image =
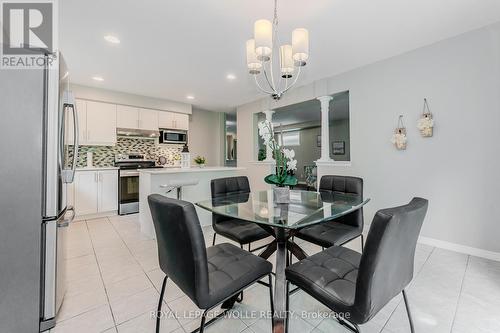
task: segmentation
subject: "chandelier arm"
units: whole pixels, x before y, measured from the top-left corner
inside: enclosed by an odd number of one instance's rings
[[[271,54],[271,57],[269,63],[269,69],[271,80],[272,85],[273,89],[276,93],[278,92],[277,89],[277,85],[275,83],[273,71],[274,70],[273,61],[273,54]]]
[[[263,89],[257,79],[257,75],[254,75],[255,82],[257,86],[260,91],[266,94],[269,94],[270,95],[274,93],[275,92],[265,90],[264,87]]]
[[[264,76],[269,86],[273,91],[275,93],[277,93],[276,87],[274,86],[274,82],[270,81],[264,64],[263,63],[263,67],[262,65]],[[272,75],[272,67],[270,70]]]
[[[296,76],[294,80],[291,85],[286,88],[281,94],[284,94],[286,92],[295,85],[300,75],[301,71],[301,68],[300,65]]]

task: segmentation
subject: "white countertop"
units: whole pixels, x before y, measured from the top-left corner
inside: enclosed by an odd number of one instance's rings
[[[88,167],[76,168],[76,171],[96,171],[113,170],[118,170],[118,167],[110,166],[108,167]]]
[[[139,172],[142,173],[155,175],[158,174],[165,174],[186,173],[190,173],[211,172],[234,171],[245,170],[245,168],[241,167],[205,167],[201,168],[197,167],[186,168],[182,168],[174,168],[152,169],[140,169]]]

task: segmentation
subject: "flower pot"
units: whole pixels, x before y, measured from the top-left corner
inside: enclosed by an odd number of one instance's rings
[[[199,168],[204,168],[205,166],[204,162],[203,164],[197,164]]]
[[[290,201],[290,189],[288,186],[284,187],[279,187],[277,186],[273,188],[273,194],[275,203],[279,204],[283,204],[291,202]]]

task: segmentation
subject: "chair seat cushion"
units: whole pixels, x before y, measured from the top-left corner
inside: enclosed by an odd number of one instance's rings
[[[300,261],[290,266],[286,269],[286,278],[291,282],[336,312],[348,312],[350,307],[354,304],[357,277],[361,254],[355,251],[342,247],[332,247]]]
[[[327,248],[335,245],[336,246],[341,245],[361,235],[362,231],[360,227],[356,227],[334,221],[327,222],[318,224],[301,229],[295,236],[299,238],[321,246]]]
[[[268,237],[269,233],[254,223],[241,220],[237,219],[227,219],[229,220],[220,221],[213,223],[213,228],[215,232],[241,244],[245,244],[249,243]]]
[[[209,277],[209,297],[208,304],[200,304],[202,307],[207,308],[217,304],[253,282],[269,274],[272,270],[272,264],[266,260],[229,243],[224,243],[207,248],[208,269]]]

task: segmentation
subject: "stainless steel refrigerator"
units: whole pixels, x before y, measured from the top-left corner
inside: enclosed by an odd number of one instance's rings
[[[20,332],[24,333],[44,331],[53,327],[65,293],[66,231],[74,216],[74,209],[66,205],[66,186],[73,181],[78,149],[78,128],[75,103],[69,87],[69,74],[61,54],[44,54],[46,62],[52,61],[52,65],[37,69],[18,69],[0,70],[0,241],[0,332]],[[73,137],[67,138],[68,132]],[[68,154],[69,149],[74,153]]]

